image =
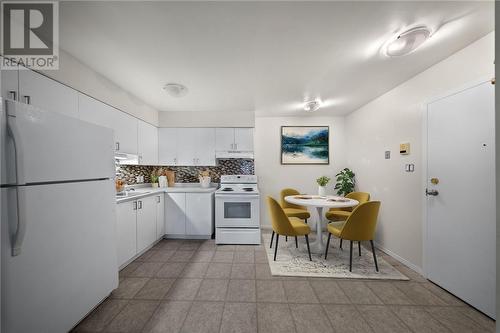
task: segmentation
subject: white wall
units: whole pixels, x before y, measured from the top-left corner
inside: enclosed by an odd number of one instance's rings
[[[66,52],[60,50],[60,57],[59,70],[42,71],[42,73],[56,80],[125,112],[129,114],[145,121],[155,126],[158,126],[158,111],[144,102],[121,88],[100,74],[96,72]]]
[[[254,127],[255,123],[255,117],[254,112],[181,112],[159,111],[159,127]]]
[[[317,193],[318,189],[316,179],[323,175],[329,176],[332,180],[328,188],[329,193],[333,194],[333,188],[334,176],[338,171],[346,166],[344,132],[344,117],[316,117],[256,117],[255,122],[255,171],[259,178],[259,188],[261,195],[261,226],[270,227],[270,223],[267,208],[266,197],[271,196],[278,200],[281,189],[288,187],[295,188],[304,193]],[[280,140],[281,126],[329,126],[330,165],[280,165]],[[317,215],[311,215],[314,220]]]
[[[402,84],[347,116],[345,122],[346,141],[348,145],[347,164],[356,174],[358,190],[370,192],[373,198],[382,202],[376,241],[383,248],[398,256],[420,270],[423,264],[423,207],[425,196],[423,192],[425,167],[423,163],[423,119],[426,102],[435,97],[457,89],[470,82],[486,77],[494,77],[494,35],[491,33],[486,36]],[[407,156],[399,156],[399,144],[403,141],[409,141],[411,145],[411,154]],[[415,163],[415,173],[404,173],[404,163]],[[392,154],[390,161],[383,158],[385,149],[391,150]]]

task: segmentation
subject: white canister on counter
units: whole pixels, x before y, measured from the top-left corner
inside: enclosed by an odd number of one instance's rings
[[[159,187],[164,188],[162,187],[167,187],[167,177],[165,176],[159,176],[158,180],[159,186]]]
[[[211,177],[207,176],[200,176],[199,178],[200,184],[202,188],[206,188],[210,187],[211,181]]]

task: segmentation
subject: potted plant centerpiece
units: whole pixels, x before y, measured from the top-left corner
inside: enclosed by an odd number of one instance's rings
[[[157,188],[159,186],[158,182],[159,180],[159,176],[155,173],[157,172],[153,172],[151,175],[151,183],[153,188]]]
[[[318,178],[316,180],[319,186],[318,189],[318,195],[321,196],[326,196],[326,185],[329,183],[330,179],[330,178],[326,176],[322,176]]]

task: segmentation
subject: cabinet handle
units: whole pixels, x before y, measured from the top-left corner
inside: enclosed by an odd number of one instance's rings
[[[176,159],[175,157],[173,161],[176,166],[177,163],[177,157]]]
[[[196,158],[193,158],[193,164],[196,164]]]
[[[235,148],[233,149],[237,150],[237,144],[235,142],[234,146]]]
[[[139,205],[138,209],[142,209],[143,208],[142,201],[138,201]]]
[[[234,150],[234,143],[232,143],[231,146],[231,150]]]
[[[10,98],[13,100],[17,100],[17,92],[12,90],[10,91],[9,92]]]
[[[24,103],[29,105],[30,103],[31,105],[31,97],[27,95],[25,95],[24,97],[23,95]]]
[[[137,210],[138,207],[137,202],[138,201],[134,201],[133,204],[133,210]]]
[[[157,203],[161,203],[161,197],[159,196],[157,196]]]
[[[116,141],[115,146],[116,151],[119,151],[120,149],[120,144],[121,143],[117,142]]]

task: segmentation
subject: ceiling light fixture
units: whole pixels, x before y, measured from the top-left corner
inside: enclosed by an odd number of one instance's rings
[[[321,105],[320,106],[320,102],[317,100],[313,100],[305,102],[304,106],[304,110],[308,112],[313,112],[319,109]]]
[[[175,83],[167,83],[163,88],[170,96],[175,97],[182,97],[186,95],[188,91],[187,87],[181,84]]]
[[[386,45],[386,55],[391,57],[395,57],[407,55],[415,50],[425,42],[431,35],[431,31],[427,27],[423,26],[419,26],[408,30],[398,35]]]

